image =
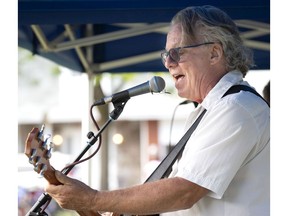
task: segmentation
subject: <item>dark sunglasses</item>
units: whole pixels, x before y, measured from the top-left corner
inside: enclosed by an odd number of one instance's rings
[[[172,48],[168,51],[162,52],[161,55],[162,62],[165,66],[165,64],[167,60],[168,56],[170,56],[170,57],[174,62],[178,63],[180,59],[180,56],[179,51],[182,49],[187,48],[191,48],[198,47],[203,45],[214,44],[214,42],[205,42],[207,43],[202,43],[194,45],[184,46],[182,47]]]

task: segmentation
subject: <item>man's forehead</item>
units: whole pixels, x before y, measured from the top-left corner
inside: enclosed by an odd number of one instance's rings
[[[167,35],[167,37],[166,46],[167,44],[171,45],[175,44],[179,45],[181,43],[182,39],[182,29],[180,24],[175,25],[171,26],[169,31]]]

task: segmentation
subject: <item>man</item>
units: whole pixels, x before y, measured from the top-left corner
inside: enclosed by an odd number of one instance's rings
[[[171,215],[222,216],[243,216],[247,215],[260,216],[269,215],[269,180],[270,112],[269,108],[263,99],[248,91],[243,91],[223,96],[234,84],[249,85],[243,79],[253,62],[251,53],[245,48],[234,23],[223,11],[211,6],[190,7],[178,12],[172,20],[166,43],[166,51],[161,54],[162,60],[173,78],[179,96],[200,103],[187,120],[187,129],[203,111],[207,110],[199,125],[188,141],[180,159],[174,164],[172,172],[168,178],[128,188],[111,191],[100,191],[93,189],[79,181],[71,179],[59,172],[56,173],[57,178],[64,185],[55,186],[48,183],[46,190],[58,203],[61,207],[78,211],[82,215],[94,215],[88,213],[101,211],[142,215],[170,212]]]

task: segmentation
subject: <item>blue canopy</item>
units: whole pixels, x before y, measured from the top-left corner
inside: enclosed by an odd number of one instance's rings
[[[151,72],[166,71],[160,60],[160,53],[165,47],[167,28],[171,19],[176,12],[188,6],[204,4],[202,0],[191,1],[187,0],[111,0],[18,0],[18,45],[68,68],[81,72],[90,72],[94,73],[109,72],[113,73],[120,72]],[[266,0],[222,0],[216,1],[206,0],[205,4],[213,5],[220,8],[228,13],[236,23],[247,46],[253,49],[256,63],[256,69],[270,69],[270,2]]]

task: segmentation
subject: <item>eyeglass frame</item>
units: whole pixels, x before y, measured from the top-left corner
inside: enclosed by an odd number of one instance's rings
[[[206,43],[194,44],[196,45],[191,45],[180,47],[172,48],[167,51],[161,52],[161,59],[164,66],[165,66],[165,63],[168,57],[169,55],[170,57],[173,61],[174,62],[178,63],[180,60],[180,56],[179,51],[182,49],[189,48],[193,48],[198,47],[204,45],[214,44],[216,42],[204,42]],[[171,50],[176,50],[178,57],[178,59],[174,60],[176,59],[172,58],[170,54]],[[164,55],[166,56],[164,60]]]

